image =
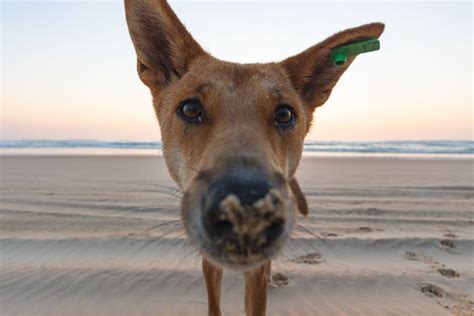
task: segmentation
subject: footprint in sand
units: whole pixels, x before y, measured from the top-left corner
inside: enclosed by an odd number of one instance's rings
[[[441,241],[440,239],[440,244],[445,248],[449,248],[451,249],[456,248],[456,245],[454,240],[452,239],[442,239]]]
[[[462,293],[449,292],[437,285],[428,283],[422,285],[420,289],[422,293],[428,296],[436,299],[437,304],[443,307],[452,311],[454,315],[474,315],[474,302],[470,298],[470,296]]]
[[[287,276],[281,273],[276,273],[271,276],[271,280],[269,283],[270,286],[275,287],[281,287],[285,286],[289,284],[289,280]]]
[[[459,278],[460,274],[456,271],[452,269],[448,268],[443,264],[433,260],[431,257],[425,256],[421,254],[417,253],[413,251],[408,251],[403,255],[409,260],[418,261],[423,262],[428,265],[432,268],[437,270],[441,275],[447,278]]]
[[[318,264],[324,261],[322,258],[321,254],[320,254],[316,252],[312,252],[305,255],[299,256],[291,260],[293,262],[300,264],[308,264],[313,265]]]
[[[435,296],[439,298],[441,298],[445,296],[446,292],[444,289],[436,285],[430,284],[429,283],[427,284],[422,285],[421,290],[422,293],[429,296]]]
[[[373,229],[369,227],[359,227],[359,231],[361,232],[365,232],[367,233],[369,232],[373,232]]]
[[[474,303],[469,295],[453,291],[447,291],[441,287],[427,282],[420,287],[421,292],[436,299],[437,304],[452,311],[456,315],[474,315]],[[405,258],[412,260],[423,262],[428,265],[434,270],[435,269],[438,273],[447,278],[461,278],[460,274],[456,271],[447,267],[443,264],[429,257],[414,251],[408,251],[404,253]],[[447,239],[441,239],[440,244],[442,248],[448,251],[456,247],[455,242],[453,239],[458,237],[455,234],[447,233],[443,235]]]
[[[452,269],[446,268],[439,268],[438,271],[441,275],[446,277],[449,278],[456,278],[460,277],[460,274],[456,271]]]
[[[403,256],[409,260],[418,261],[424,262],[424,263],[434,267],[439,262],[434,261],[432,258],[416,252],[412,251],[406,251]]]
[[[446,277],[449,278],[456,278],[460,277],[459,273],[456,271],[452,269],[448,268],[443,264],[437,261],[433,260],[433,258],[424,255],[413,251],[406,251],[404,255],[408,260],[418,261],[423,262],[428,265],[432,268],[437,270],[441,275]]]

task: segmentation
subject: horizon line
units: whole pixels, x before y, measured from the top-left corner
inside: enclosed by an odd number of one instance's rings
[[[157,142],[161,143],[163,141],[160,139],[153,139],[149,140],[143,139],[139,140],[129,139],[111,139],[89,138],[60,138],[56,139],[40,138],[22,138],[20,139],[0,139],[0,143],[3,142],[89,142],[116,142],[121,143],[125,142],[146,143]],[[441,139],[437,138],[427,139],[404,139],[391,139],[351,140],[338,140],[334,139],[330,140],[326,139],[325,140],[321,139],[304,139],[305,142],[309,141],[316,142],[349,142],[347,143],[356,142],[430,142],[434,141],[441,142],[474,142],[474,138],[468,139],[463,138]]]

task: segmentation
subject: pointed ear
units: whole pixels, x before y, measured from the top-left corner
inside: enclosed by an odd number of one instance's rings
[[[125,6],[126,18],[130,35],[132,39],[137,55],[137,70],[140,78],[151,90],[159,90],[167,85],[173,80],[179,78],[185,74],[188,69],[191,62],[198,57],[206,54],[200,46],[192,37],[177,17],[165,0],[125,0]]]
[[[306,216],[308,213],[308,206],[307,201],[296,179],[294,177],[289,181],[289,185],[292,192],[296,200],[297,204],[298,211],[303,215]]]
[[[340,32],[328,38],[322,42],[300,53],[281,62],[281,65],[285,68],[294,87],[298,92],[303,101],[312,110],[324,104],[330,95],[333,88],[341,76],[353,61],[355,56],[348,58],[347,62],[341,66],[333,65],[331,54],[333,48],[354,42],[369,39],[378,38],[382,33],[384,29],[384,25],[380,23],[372,23]]]

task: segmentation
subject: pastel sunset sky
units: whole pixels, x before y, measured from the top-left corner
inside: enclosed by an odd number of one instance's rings
[[[471,139],[473,128],[472,74],[473,38],[473,2],[351,2],[225,2],[171,1],[172,7],[188,29],[207,51],[221,59],[243,63],[277,61],[301,51],[340,30],[366,23],[380,21],[386,24],[380,51],[359,56],[337,85],[329,101],[316,112],[314,126],[307,139],[316,140],[376,140]],[[121,1],[1,1],[1,80],[1,139],[93,139],[116,140],[156,140],[160,138],[148,90],[139,80],[135,70],[135,55],[126,26],[123,5]]]

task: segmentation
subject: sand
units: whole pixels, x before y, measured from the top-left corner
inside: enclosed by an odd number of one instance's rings
[[[0,221],[0,315],[207,315],[207,303],[199,256],[186,240],[179,218],[180,193],[170,179],[161,157],[77,156],[53,157],[27,156],[1,157]],[[304,158],[297,174],[308,200],[310,211],[308,218],[298,217],[297,226],[286,248],[273,264],[273,283],[269,291],[267,315],[474,315],[474,260],[473,161],[351,158]],[[243,315],[243,283],[241,274],[226,270],[224,274],[222,308],[224,315]]]

